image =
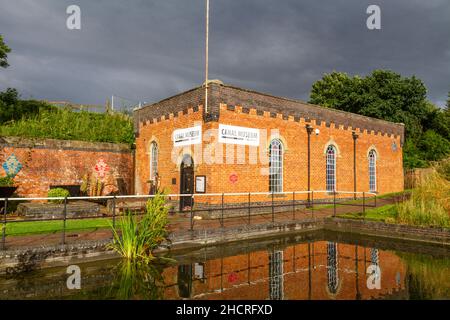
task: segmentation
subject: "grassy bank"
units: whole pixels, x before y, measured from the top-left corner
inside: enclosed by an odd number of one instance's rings
[[[17,236],[39,234],[49,234],[59,232],[61,232],[63,228],[63,221],[59,220],[60,221],[44,221],[22,222],[9,222],[6,226],[6,236]],[[66,231],[86,231],[100,229],[109,229],[113,219],[101,218],[97,218],[94,219],[66,220]],[[120,224],[119,218],[116,222],[117,225]],[[4,227],[1,224],[0,227]]]
[[[342,214],[338,217],[353,219],[364,219],[389,223],[394,223],[418,226],[450,228],[450,183],[438,168],[437,170],[425,178],[418,187],[412,190],[409,197],[402,202],[371,209],[366,211],[365,216],[361,212]]]
[[[4,123],[0,126],[0,135],[5,136],[18,136],[34,138],[46,138],[66,140],[76,140],[98,142],[125,143],[130,144],[134,143],[134,136],[132,120],[128,116],[121,114],[104,114],[81,111],[82,112],[74,112],[67,109],[55,109],[57,108],[45,109],[41,108],[38,113],[30,116],[24,117],[18,120],[14,120]]]

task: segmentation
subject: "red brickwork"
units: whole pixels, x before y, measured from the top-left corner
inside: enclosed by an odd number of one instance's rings
[[[362,192],[369,192],[369,172],[368,152],[373,149],[377,155],[376,177],[377,193],[382,194],[403,190],[403,166],[402,161],[403,125],[391,123],[361,116],[265,95],[226,86],[211,85],[210,115],[204,116],[201,100],[203,90],[192,90],[139,110],[135,114],[137,136],[136,147],[136,192],[141,193],[148,193],[149,167],[149,146],[152,141],[156,141],[160,147],[158,171],[161,181],[161,187],[172,193],[180,193],[180,172],[179,167],[183,153],[188,153],[194,155],[195,175],[205,175],[207,182],[206,193],[237,192],[269,192],[268,163],[268,145],[272,135],[278,137],[283,143],[284,152],[283,161],[283,191],[287,192],[308,190],[307,180],[308,168],[307,125],[320,130],[319,135],[314,132],[310,135],[311,140],[310,157],[311,190],[326,190],[326,159],[325,152],[327,145],[332,144],[337,148],[336,175],[336,191],[354,191],[353,156],[353,131],[359,136],[356,142],[356,190]],[[217,142],[217,130],[212,131],[212,137],[205,133],[218,128],[219,124],[224,124],[261,129],[260,147],[225,145]],[[202,123],[204,144],[173,149],[172,134],[175,129],[191,127]],[[251,199],[255,201],[268,201],[267,195]],[[247,202],[247,197],[235,197],[234,202]],[[213,163],[207,163],[210,154],[214,155]],[[322,193],[315,196],[322,198],[331,196]],[[217,150],[222,150],[222,156],[217,156]],[[245,155],[239,160],[236,154]],[[206,200],[218,202],[218,198]],[[187,98],[183,104],[183,95]]]
[[[103,143],[95,143],[76,141],[44,140],[34,140],[10,137],[2,137],[0,142],[1,148],[0,161],[2,165],[11,155],[15,155],[22,167],[13,180],[18,187],[17,192],[18,196],[33,197],[46,197],[51,185],[80,185],[84,175],[89,174],[97,178],[104,183],[103,195],[118,191],[118,180],[122,179],[127,193],[131,193],[133,185],[133,158],[131,149],[126,145]],[[3,168],[1,175],[5,175]]]

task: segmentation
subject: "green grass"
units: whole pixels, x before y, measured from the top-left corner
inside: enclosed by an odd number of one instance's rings
[[[16,121],[11,121],[0,125],[0,135],[5,136],[15,136],[35,138],[46,138],[66,140],[74,140],[100,142],[123,143],[132,144],[134,140],[133,124],[131,118],[122,114],[107,114],[95,113],[83,111],[79,112],[75,112],[65,109],[41,109],[37,114],[26,117]]]
[[[39,234],[49,234],[59,232],[61,232],[63,227],[63,220],[57,221],[44,221],[22,222],[9,222],[6,226],[6,236],[17,236]],[[98,229],[105,229],[110,228],[110,223],[112,223],[112,219],[108,218],[97,218],[93,219],[66,220],[66,231],[82,231]],[[116,225],[120,224],[120,219],[116,219]]]
[[[405,195],[411,192],[411,190],[403,190],[405,191],[389,193],[377,196],[377,200],[389,198],[402,195]],[[350,200],[344,201],[340,200],[342,199],[336,198],[336,205],[339,206],[339,201],[340,203],[349,204],[358,204],[362,205],[363,201],[362,199]],[[333,208],[334,204],[332,202],[331,204],[315,205],[314,204],[314,209],[322,209]],[[366,205],[373,205],[374,201],[374,196],[372,195],[367,195],[365,201]],[[357,195],[361,197],[363,196],[361,195]],[[351,196],[353,195],[348,195]]]
[[[364,219],[373,221],[377,221],[393,223],[396,217],[396,204],[387,205],[367,210],[364,216],[362,213],[350,213],[342,214],[336,215],[341,218],[356,219]]]

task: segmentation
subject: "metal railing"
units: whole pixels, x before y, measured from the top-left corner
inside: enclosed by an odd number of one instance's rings
[[[328,209],[333,209],[328,215],[336,216],[338,206],[360,206],[364,217],[367,208],[376,206],[377,193],[369,192],[337,191],[312,190],[314,191],[267,192],[219,193],[191,194],[168,194],[164,195],[168,201],[170,208],[170,226],[179,231],[190,232],[197,228],[203,230],[220,228],[224,229],[228,226],[256,225],[279,222],[294,221],[305,217],[302,213],[315,219],[315,211],[320,210],[326,213]],[[114,196],[47,197],[25,198],[0,198],[0,202],[4,204],[0,214],[3,214],[2,225],[2,240],[0,249],[6,250],[7,223],[43,222],[48,221],[61,221],[61,237],[60,244],[66,244],[67,238],[67,221],[90,219],[110,219],[113,227],[115,227],[117,219],[130,209],[136,216],[143,215],[146,201],[155,197],[155,195],[112,195]],[[8,210],[11,202],[30,202],[57,201],[61,201],[62,214],[50,217],[26,219],[13,214]],[[102,214],[92,215],[69,216],[68,207],[71,202],[83,200],[92,201],[103,201],[103,206],[99,205],[99,210],[103,210]],[[188,197],[191,205],[183,208],[180,207],[181,199]],[[134,208],[126,205],[133,200],[142,203]],[[360,199],[354,200],[355,194]]]

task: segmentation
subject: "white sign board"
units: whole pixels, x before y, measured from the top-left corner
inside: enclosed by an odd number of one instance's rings
[[[197,144],[201,144],[202,140],[202,129],[201,124],[200,126],[196,126],[188,128],[182,129],[174,130],[172,137],[173,142],[175,147],[182,146]]]
[[[260,140],[260,133],[259,129],[243,127],[227,125],[219,124],[219,142],[221,143],[242,145],[259,146]]]

